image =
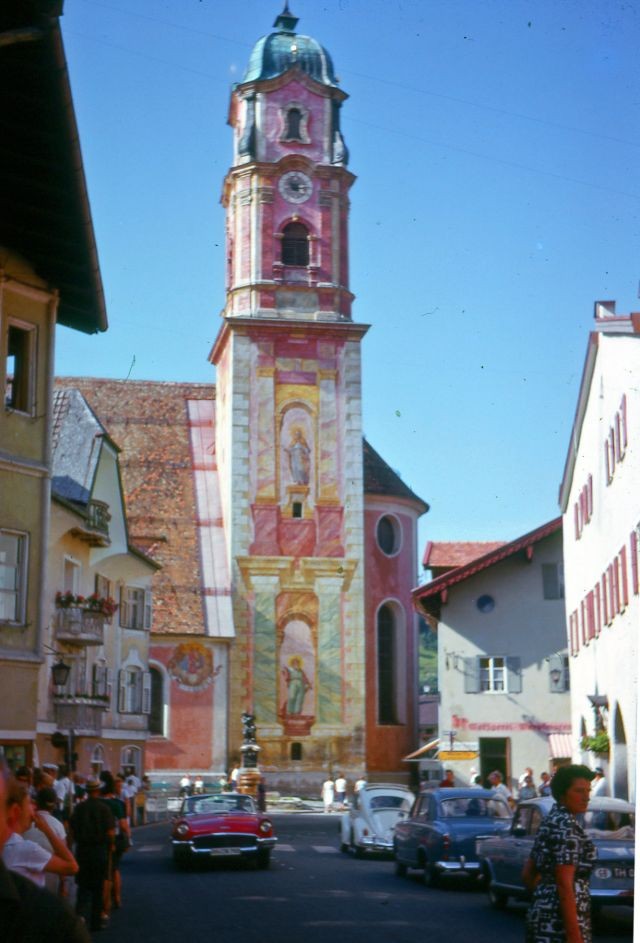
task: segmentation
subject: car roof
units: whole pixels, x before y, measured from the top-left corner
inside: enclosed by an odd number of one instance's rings
[[[600,796],[595,796],[589,799],[588,811],[599,811],[629,813],[635,813],[635,805],[625,800],[616,797]],[[557,802],[553,797],[541,797],[520,801],[517,806],[537,807],[542,809],[546,815]]]
[[[459,787],[443,787],[428,791],[429,793],[441,799],[464,798],[485,798],[490,799],[492,798],[504,800],[500,793],[496,793],[493,789],[483,789],[475,787],[469,787],[465,788]]]
[[[412,790],[407,786],[400,784],[374,783],[368,783],[359,790],[361,792],[381,791],[387,793],[392,792],[399,792],[413,794]]]

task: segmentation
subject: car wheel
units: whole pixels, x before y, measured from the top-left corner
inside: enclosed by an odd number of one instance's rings
[[[349,849],[349,844],[345,843],[341,841],[340,846],[340,851],[343,853],[348,853]]]
[[[401,877],[405,877],[407,873],[407,865],[401,862],[396,858],[394,865],[394,872],[396,876]]]
[[[491,907],[498,910],[504,910],[507,906],[508,900],[508,896],[491,885],[488,886],[488,896]]]
[[[260,869],[268,869],[270,865],[271,854],[270,850],[261,850],[257,856],[257,867]]]
[[[432,888],[437,887],[439,882],[439,874],[436,868],[428,862],[425,862],[423,872],[423,879],[426,886]]]

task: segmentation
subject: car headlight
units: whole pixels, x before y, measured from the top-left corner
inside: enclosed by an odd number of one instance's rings
[[[270,820],[262,820],[259,826],[260,833],[266,834],[270,833],[272,829],[272,824]]]
[[[175,834],[180,837],[184,837],[189,834],[189,826],[185,823],[180,823],[175,830]]]

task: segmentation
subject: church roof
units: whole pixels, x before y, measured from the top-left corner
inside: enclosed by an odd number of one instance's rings
[[[203,522],[200,518],[193,453],[193,435],[200,424],[191,418],[190,404],[199,400],[214,407],[215,387],[210,384],[117,380],[72,377],[55,379],[57,390],[75,388],[82,393],[104,429],[116,440],[120,448],[119,461],[126,501],[130,539],[163,568],[154,576],[154,632],[165,634],[194,635],[217,634],[206,630],[207,582],[203,569],[200,535]],[[218,606],[221,600],[212,592],[212,599]]]
[[[365,439],[363,439],[364,485],[364,493],[370,495],[379,495],[400,498],[414,502],[422,507],[422,514],[429,510],[429,505],[413,492]]]
[[[296,33],[295,29],[298,19],[290,14],[287,3],[283,11],[275,20],[276,31],[258,40],[252,51],[247,69],[243,79],[243,83],[275,78],[293,67],[298,67],[318,83],[336,87],[337,82],[331,57],[325,48],[312,37]]]

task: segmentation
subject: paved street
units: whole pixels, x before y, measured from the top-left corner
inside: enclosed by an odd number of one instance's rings
[[[259,871],[230,864],[208,864],[186,872],[177,871],[171,862],[167,825],[148,826],[135,831],[135,845],[123,863],[124,893],[123,910],[114,912],[110,927],[98,935],[102,943],[139,934],[150,941],[201,940],[203,932],[220,943],[259,940],[265,943],[283,939],[315,943],[338,937],[342,943],[369,943],[373,932],[394,943],[414,943],[432,929],[455,939],[523,943],[524,908],[517,904],[503,914],[490,910],[484,892],[451,884],[434,890],[425,888],[416,874],[403,880],[394,876],[392,861],[376,859],[359,860],[339,852],[338,815],[274,813],[279,842],[270,871]],[[631,940],[631,912],[607,911],[606,932],[597,933],[598,943]]]

